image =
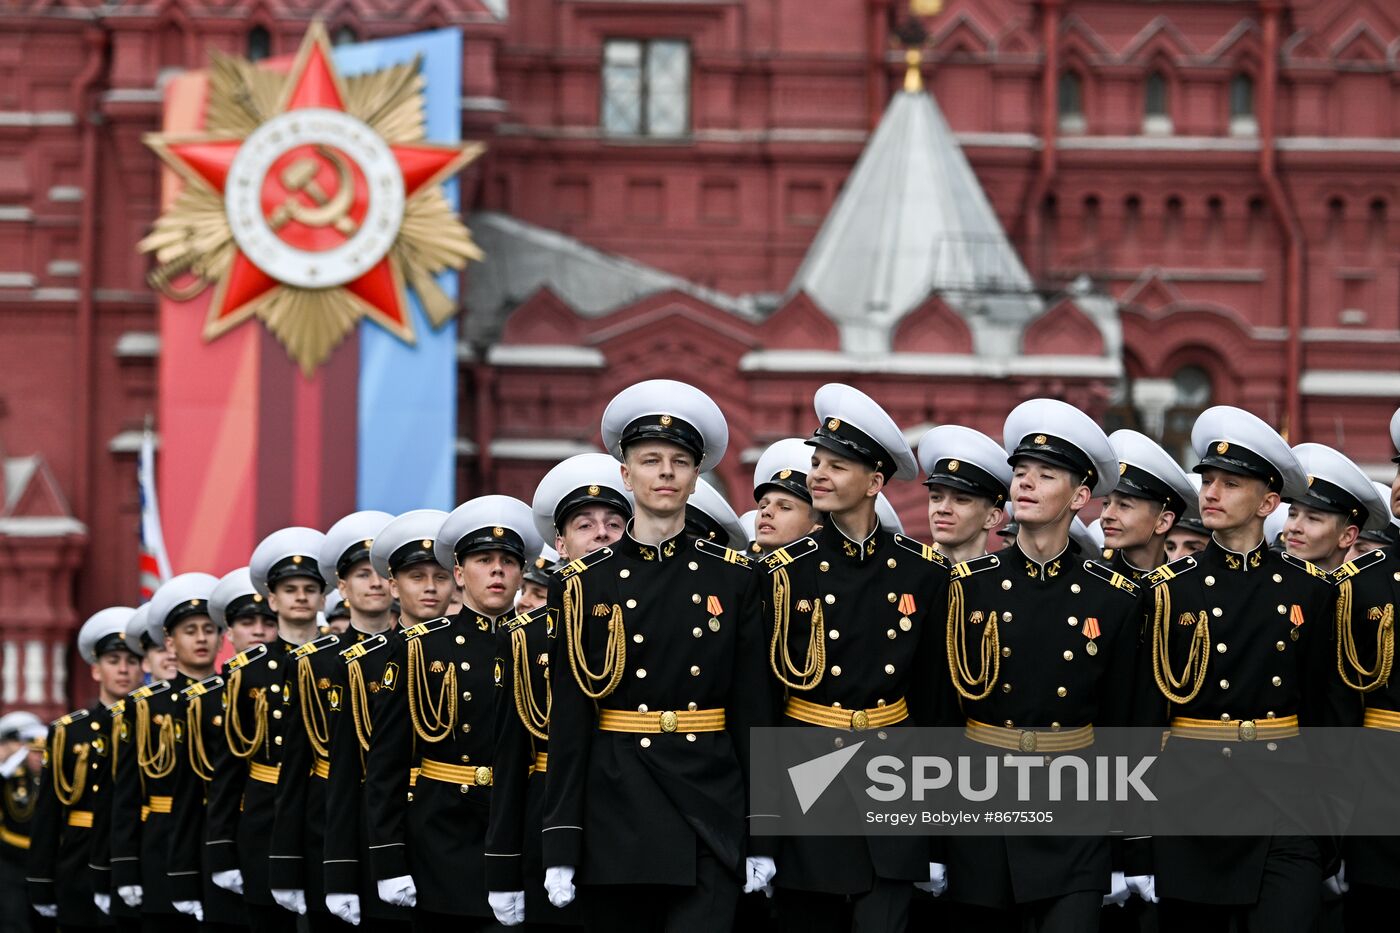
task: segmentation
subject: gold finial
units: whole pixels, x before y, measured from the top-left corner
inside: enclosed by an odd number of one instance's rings
[[[918,93],[923,91],[923,83],[920,69],[921,59],[921,52],[917,49],[911,48],[906,50],[905,57],[907,69],[904,80],[904,92],[909,93]]]

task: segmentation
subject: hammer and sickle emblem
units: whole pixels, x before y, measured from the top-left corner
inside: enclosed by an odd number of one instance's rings
[[[339,153],[323,145],[316,145],[316,154],[331,164],[337,174],[337,185],[334,195],[328,195],[316,179],[321,164],[316,158],[306,157],[295,160],[281,172],[280,180],[290,193],[269,217],[269,225],[275,232],[292,219],[310,227],[333,226],[339,232],[348,237],[354,234],[358,226],[349,216],[354,196],[354,183],[350,165]],[[302,192],[315,203],[308,205],[300,196]]]

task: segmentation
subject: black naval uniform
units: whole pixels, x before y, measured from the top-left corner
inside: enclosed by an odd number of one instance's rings
[[[195,920],[175,910],[168,866],[174,827],[173,813],[177,766],[185,754],[185,716],[180,691],[195,681],[179,673],[171,681],[161,681],[138,689],[129,696],[118,746],[118,760],[111,804],[111,885],[114,902],[120,899],[118,888],[138,884],[142,890],[141,912],[143,930],[194,930]]]
[[[1103,557],[1102,563],[1132,583],[1140,585],[1155,567],[1145,569],[1137,567],[1128,562],[1123,549],[1105,548],[1102,553]]]
[[[113,921],[102,913],[93,902],[94,873],[88,868],[98,839],[94,829],[94,812],[109,797],[113,747],[111,729],[113,710],[120,710],[120,702],[110,709],[100,704],[65,715],[54,722],[49,735],[39,795],[31,825],[31,838],[26,878],[32,904],[57,904],[57,922],[63,930],[111,928]],[[107,890],[105,873],[102,890]]]
[[[247,927],[247,914],[242,898],[213,884],[205,838],[209,787],[217,770],[227,764],[228,748],[224,735],[224,676],[214,675],[182,690],[185,719],[185,753],[177,764],[175,776],[173,829],[168,866],[174,901],[200,901],[203,912],[201,930],[210,933],[230,933]]]
[[[23,760],[13,774],[0,781],[0,933],[26,933],[30,926],[30,910],[24,882],[24,868],[31,841],[31,824],[39,797],[40,774],[31,771]]]
[[[768,672],[778,690],[785,686],[784,725],[817,725],[857,732],[889,727],[950,725],[956,720],[955,698],[946,678],[942,678],[948,571],[943,557],[927,545],[878,528],[864,541],[852,541],[829,519],[821,530],[771,553],[757,562],[767,639],[777,643]],[[787,929],[849,929],[853,922],[876,929],[901,926],[913,895],[912,883],[929,881],[929,862],[944,860],[922,836],[804,836],[779,839],[775,884],[779,912]],[[815,624],[820,658],[807,653]]]
[[[344,693],[328,711],[330,721],[329,772],[325,794],[327,811],[324,844],[324,876],[327,893],[359,895],[362,926],[380,931],[404,930],[409,927],[410,911],[381,901],[371,869],[365,777],[366,757],[373,734],[375,699],[381,689],[384,670],[390,656],[389,641],[400,638],[397,626],[386,632],[365,638],[337,653],[344,665]]]
[[[512,617],[498,626],[497,661],[504,673],[495,713],[495,757],[492,795],[486,843],[486,880],[488,891],[525,892],[525,922],[533,927],[541,925],[576,925],[581,921],[574,903],[560,910],[550,903],[543,886],[544,868],[541,838],[548,759],[549,711],[551,707],[550,659],[558,631],[556,618],[546,605]]]
[[[1247,553],[1230,552],[1213,538],[1204,550],[1162,566],[1149,576],[1143,604],[1147,617],[1137,690],[1146,703],[1136,715],[1147,725],[1172,725],[1172,735],[1163,752],[1164,767],[1190,768],[1192,756],[1275,756],[1281,770],[1307,759],[1307,749],[1297,736],[1299,727],[1341,723],[1347,698],[1331,670],[1335,590],[1325,573],[1305,561],[1270,550],[1263,542]],[[1151,842],[1161,929],[1203,933],[1224,928],[1233,912],[1248,930],[1307,930],[1318,913],[1323,875],[1335,854],[1329,841],[1291,833],[1284,824],[1279,834],[1267,837],[1197,837],[1158,834]],[[1194,642],[1205,669],[1187,667]]]
[[[225,680],[224,736],[230,755],[215,767],[206,815],[206,843],[210,873],[241,870],[250,928],[259,933],[292,933],[297,916],[279,906],[270,894],[269,863],[277,784],[280,776],[284,738],[290,717],[298,714],[294,696],[295,662],[291,656],[298,646],[280,637],[274,642],[249,649],[229,660]]]
[[[1367,552],[1331,574],[1338,588],[1337,640],[1337,676],[1354,695],[1353,719],[1345,724],[1362,725],[1379,733],[1400,732],[1400,682],[1391,679],[1395,640],[1396,608],[1400,606],[1400,561],[1391,548]],[[1351,887],[1344,897],[1347,930],[1375,930],[1376,918],[1390,915],[1400,894],[1400,836],[1357,835],[1344,840],[1345,879]],[[1400,736],[1368,735],[1366,753],[1378,756],[1377,766],[1369,771],[1363,792],[1374,800],[1369,805],[1392,825],[1400,816],[1400,779],[1386,763],[1394,761],[1395,748],[1400,748]]]
[[[1094,727],[1125,726],[1130,721],[1138,637],[1138,587],[1121,574],[1086,558],[1074,542],[1059,555],[1043,563],[1030,557],[1017,545],[959,564],[953,571],[949,598],[950,654],[945,660],[960,694],[972,750],[999,748],[1020,753],[1066,751],[1092,746]],[[1108,836],[1008,837],[958,837],[948,840],[949,897],[961,905],[960,917],[967,928],[994,928],[1020,915],[1038,931],[1096,929],[1103,894],[1108,893],[1113,864]],[[987,669],[977,670],[984,645],[992,651]]]
[[[452,619],[442,618],[412,626],[392,641],[376,700],[372,705],[374,720],[365,780],[373,874],[377,881],[411,875],[418,894],[412,922],[417,930],[472,930],[494,921],[486,898],[484,844],[492,782],[494,708],[502,673],[496,669],[494,619],[467,607]]]
[[[654,546],[636,541],[630,527],[618,542],[567,564],[551,587],[549,606],[560,626],[553,659],[553,695],[543,834],[544,866],[575,866],[580,910],[589,929],[725,930],[732,924],[746,857],[752,853],[746,824],[749,728],[772,724],[772,691],[764,667],[765,647],[749,558],[736,551],[681,533]]]
[[[325,901],[324,870],[324,841],[327,818],[326,788],[330,772],[329,744],[332,718],[338,715],[345,701],[344,663],[338,652],[364,635],[350,630],[344,640],[333,634],[320,637],[292,651],[296,703],[285,727],[282,769],[283,778],[278,781],[269,868],[269,886],[273,889],[301,889],[305,895],[308,925],[312,931],[343,929],[345,924],[329,913]]]

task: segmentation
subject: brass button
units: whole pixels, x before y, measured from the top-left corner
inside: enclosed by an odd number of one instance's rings
[[[838,736],[833,742],[833,746],[838,749],[844,747],[844,740]]]
[[[696,735],[693,733],[686,733],[686,741],[692,742],[696,741]]]
[[[692,632],[693,638],[700,638],[703,634],[703,630],[698,626],[693,628]]]
[[[648,706],[645,704],[639,704],[637,709],[639,713],[644,713],[648,712]]]
[[[633,641],[638,644],[644,643],[644,635],[641,633],[634,633],[633,637]]]
[[[695,701],[690,701],[687,705],[687,709],[690,711],[695,711],[699,708]]]
[[[694,593],[691,598],[692,603],[696,604],[700,604],[701,600],[700,594]]]
[[[1012,689],[1012,685],[1009,683],[1002,683],[1002,691],[1005,693],[1009,693]]]
[[[835,603],[836,599],[835,594],[828,594],[824,597],[824,601],[827,605],[831,605]]]
[[[1007,719],[1004,723],[1005,728],[1013,728],[1014,724],[1013,720]]]
[[[1011,612],[1008,611],[1003,613],[1001,617],[1002,621],[1008,622],[1012,621],[1013,615]]]
[[[897,567],[897,562],[895,558],[889,558],[887,561],[887,567],[893,569]]]
[[[837,665],[833,665],[830,669],[831,674],[834,676],[840,676],[842,672],[841,666]]]
[[[460,784],[459,787],[459,791],[461,794],[465,794],[469,792],[470,788],[469,784]]]
[[[276,708],[272,714],[274,719],[282,719],[282,710]]]
[[[1061,728],[1061,723],[1057,722],[1051,722],[1051,731],[1059,731]]]
[[[1283,640],[1276,641],[1276,650],[1281,652],[1286,649],[1286,644]]]
[[[649,748],[651,744],[651,739],[648,737],[642,737],[639,741],[639,745],[643,748]]]
[[[623,579],[627,579],[630,575],[630,569],[625,568],[619,571],[619,577]]]
[[[1213,586],[1216,581],[1214,575],[1207,575],[1205,578],[1205,584],[1208,586]]]
[[[895,672],[895,668],[893,664],[886,664],[884,668],[886,675],[893,675]]]
[[[1227,713],[1222,713],[1220,718],[1222,722],[1227,722],[1231,721],[1231,716]]]
[[[1285,605],[1279,604],[1277,607],[1278,614],[1283,615],[1287,614],[1287,609]]]
[[[1075,594],[1079,594],[1081,592],[1081,588],[1079,584],[1075,583],[1071,585],[1071,592]]]
[[[1277,743],[1273,742],[1269,742],[1265,745],[1268,751],[1276,751],[1278,747]]]
[[[1002,657],[1010,657],[1012,652],[1011,646],[1003,646],[1001,649],[1001,653]]]
[[[833,630],[829,630],[827,634],[830,639],[835,640],[839,639],[840,635],[839,630],[831,629]]]
[[[1212,607],[1211,612],[1212,616],[1216,618],[1220,618],[1223,614],[1222,608],[1216,607]]]
[[[635,609],[637,606],[637,600],[629,598],[625,604],[628,609]]]
[[[466,672],[470,670],[470,662],[462,661],[459,666],[462,671]]]
[[[1282,682],[1282,677],[1275,675],[1271,680],[1273,686],[1277,687],[1281,686]]]
[[[1072,627],[1077,627],[1080,621],[1075,617],[1072,616],[1067,618],[1067,624]]]
[[[466,639],[463,635],[457,635],[454,640],[456,644],[460,645],[464,644]]]
[[[638,668],[635,673],[636,678],[644,678],[648,675],[644,668]]]
[[[464,691],[461,698],[465,701],[470,701],[472,695],[471,695],[470,691]]]
[[[414,793],[411,791],[406,794],[407,802],[412,803],[414,798]]]
[[[1057,688],[1056,693],[1058,697],[1062,698],[1066,697],[1068,692],[1066,687],[1061,686]]]
[[[898,597],[895,593],[891,592],[887,594],[887,601],[892,604],[896,602]]]
[[[471,729],[471,723],[463,723],[461,729],[464,734],[466,733],[470,733]]]
[[[1010,590],[1012,587],[1012,582],[1004,578],[1001,582],[1001,588],[1004,590]]]
[[[886,706],[886,701],[883,699],[877,699],[876,704],[876,708],[882,708]]]
[[[1227,746],[1221,749],[1222,756],[1227,758],[1231,757],[1232,753],[1231,748]]]
[[[1216,644],[1216,651],[1222,654],[1227,651],[1227,645],[1222,642]]]
[[[690,672],[691,676],[698,676],[700,672],[700,667],[697,665],[691,665]]]
[[[461,755],[459,760],[463,763],[470,763],[470,755]]]
[[[272,693],[276,694],[281,692],[281,685],[277,684],[272,684],[269,688]]]
[[[274,670],[278,669],[278,662],[275,660],[271,660],[267,663],[270,670]]]
[[[1073,652],[1070,650],[1065,650],[1063,653],[1063,657],[1065,661],[1071,661],[1073,658]]]
[[[283,744],[283,736],[274,736],[274,744],[279,746]]]
[[[897,636],[896,630],[892,628],[887,630],[887,638],[892,640],[896,638]]]
[[[1281,583],[1283,578],[1282,578],[1281,574],[1275,573],[1273,576],[1273,581],[1276,583]],[[1400,574],[1397,574],[1397,579],[1400,579]]]
[[[830,570],[830,565],[828,561],[823,560],[819,563],[818,567],[821,572],[826,572]]]
[[[690,561],[687,566],[689,570],[693,571],[698,570],[698,565],[695,561]]]
[[[1228,679],[1222,679],[1220,682],[1220,687],[1222,690],[1229,689],[1229,683]]]

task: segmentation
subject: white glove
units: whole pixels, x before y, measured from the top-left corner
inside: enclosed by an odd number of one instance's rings
[[[1103,906],[1115,905],[1122,907],[1131,895],[1123,871],[1113,871],[1111,875],[1111,892],[1103,898]]]
[[[110,911],[111,897],[109,893],[101,892],[94,892],[93,897],[94,903],[104,915],[110,915]],[[38,911],[44,916],[49,916],[45,914],[36,906],[36,911]]]
[[[271,889],[271,893],[278,904],[289,911],[301,915],[306,913],[306,904],[305,891],[301,889]]]
[[[0,778],[8,779],[17,771],[20,765],[30,753],[27,746],[21,746],[0,764]]]
[[[410,908],[416,906],[416,885],[411,875],[406,875],[377,881],[377,891],[381,900],[395,906]]]
[[[1324,888],[1331,893],[1338,896],[1345,894],[1349,889],[1349,884],[1345,878],[1345,861],[1340,864],[1338,872],[1334,876],[1327,878],[1324,882]]]
[[[1148,903],[1158,903],[1159,899],[1155,892],[1155,875],[1148,875],[1128,876],[1124,879],[1127,887],[1131,893],[1135,894]]]
[[[940,863],[930,862],[929,866],[930,878],[928,882],[918,882],[914,884],[915,888],[926,892],[935,897],[939,896],[947,890],[947,872],[946,865]]]
[[[216,886],[235,894],[243,894],[244,884],[240,869],[231,870],[212,873],[211,879]]]
[[[33,909],[42,917],[51,919],[56,918],[57,912],[57,904],[45,904],[39,905],[35,904]],[[110,904],[110,897],[108,896],[108,901]]]
[[[325,897],[326,906],[331,913],[347,923],[359,926],[361,918],[360,900],[357,894],[334,894],[328,893]]]
[[[202,922],[204,917],[201,901],[172,901],[172,906],[180,913],[193,917],[198,921]]]
[[[513,926],[521,924],[524,919],[524,891],[514,891],[512,892],[488,892],[488,902],[498,923],[504,926]]]
[[[546,869],[544,884],[551,904],[557,908],[563,908],[573,901],[576,893],[573,881],[575,870],[574,866],[555,866]]]
[[[773,859],[765,856],[754,856],[746,858],[745,864],[745,884],[743,890],[744,894],[763,891],[768,898],[772,896],[771,882],[776,874],[776,867]]]
[[[139,885],[131,885],[129,886],[119,886],[117,890],[118,894],[126,905],[131,908],[136,908],[142,905],[143,897],[143,888]]]

